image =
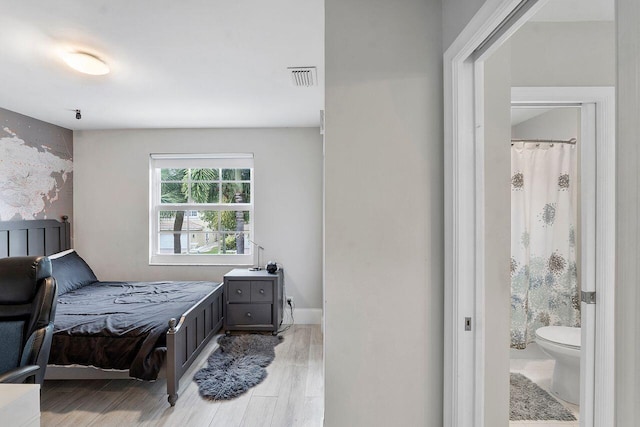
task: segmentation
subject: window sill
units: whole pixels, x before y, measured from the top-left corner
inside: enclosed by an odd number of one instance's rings
[[[202,255],[151,255],[149,261],[149,265],[152,266],[158,265],[163,266],[178,266],[182,265],[187,266],[222,266],[220,267],[234,266],[249,267],[254,265],[254,255],[226,255],[222,256]]]
[[[197,262],[193,262],[183,263],[159,262],[149,262],[148,265],[151,266],[198,266],[221,267],[232,267],[245,268],[249,268],[254,266],[254,264],[249,264],[227,263],[207,263]]]

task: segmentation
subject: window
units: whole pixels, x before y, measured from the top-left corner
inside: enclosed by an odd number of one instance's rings
[[[253,265],[253,154],[192,155],[152,154],[150,160],[150,264],[203,264],[226,265]]]

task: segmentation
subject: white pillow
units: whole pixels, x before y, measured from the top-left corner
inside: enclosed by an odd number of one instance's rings
[[[50,255],[48,255],[48,258],[51,259],[55,259],[60,258],[66,255],[75,251],[75,249],[70,249]]]

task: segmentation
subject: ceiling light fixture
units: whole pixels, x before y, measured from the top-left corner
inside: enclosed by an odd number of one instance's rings
[[[85,52],[77,51],[75,52],[66,52],[62,54],[63,60],[72,68],[80,72],[91,75],[104,75],[110,72],[108,65],[102,60],[96,56]]]

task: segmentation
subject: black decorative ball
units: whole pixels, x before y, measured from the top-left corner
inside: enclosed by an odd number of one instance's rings
[[[274,274],[277,272],[278,268],[277,263],[272,261],[269,261],[266,266],[267,273]]]

